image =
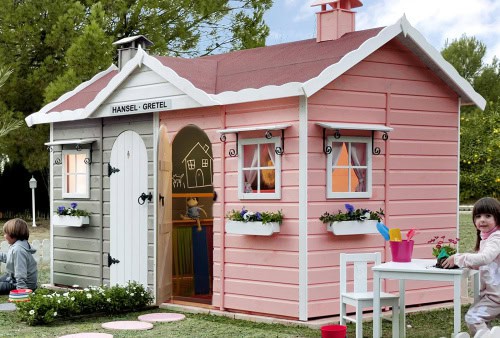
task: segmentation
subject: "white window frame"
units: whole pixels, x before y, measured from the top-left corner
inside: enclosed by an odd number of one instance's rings
[[[327,187],[326,185],[327,198],[370,198],[372,195],[372,173],[373,169],[372,160],[372,141],[370,137],[361,137],[349,136],[337,138],[330,136],[327,139],[328,145],[331,146],[333,142],[366,143],[366,152],[367,156],[366,163],[367,168],[366,181],[366,192],[334,192],[331,190],[332,184],[332,163],[333,151],[327,155],[326,176]],[[350,168],[352,164],[350,164],[345,168]]]
[[[238,196],[240,200],[249,199],[265,200],[272,199],[281,199],[281,155],[275,155],[275,161],[274,165],[275,169],[275,193],[244,193],[244,183],[243,185],[244,177],[243,171],[244,159],[244,146],[247,145],[274,144],[274,148],[281,147],[281,137],[273,137],[269,139],[263,138],[240,139],[238,146]],[[258,175],[260,175],[260,170],[258,170]]]
[[[61,175],[62,183],[62,198],[90,198],[90,164],[85,164],[87,168],[86,174],[86,178],[87,186],[86,192],[82,193],[68,193],[66,184],[67,180],[66,161],[66,155],[76,155],[85,154],[85,158],[90,158],[90,149],[82,149],[80,150],[62,150],[62,171]]]

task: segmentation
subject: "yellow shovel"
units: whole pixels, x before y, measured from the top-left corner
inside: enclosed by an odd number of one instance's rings
[[[402,241],[401,232],[399,228],[392,228],[394,229],[389,229],[390,241],[395,241],[400,242]]]

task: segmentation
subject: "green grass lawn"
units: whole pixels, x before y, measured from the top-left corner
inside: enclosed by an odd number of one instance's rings
[[[186,313],[186,320],[170,323],[157,323],[152,330],[135,332],[112,331],[101,329],[101,323],[114,320],[134,320],[141,314],[152,312],[168,312],[165,310],[156,309],[111,317],[102,316],[84,317],[65,321],[61,320],[52,325],[31,327],[18,320],[15,312],[0,312],[0,337],[56,337],[67,334],[82,332],[102,332],[111,333],[115,337],[321,337],[320,331],[302,327],[257,323],[209,315]],[[416,312],[407,314],[407,324],[412,326],[407,329],[407,338],[420,338],[449,337],[453,329],[453,309],[440,309],[430,311]],[[472,225],[470,213],[460,213],[460,252],[472,251],[476,237],[475,231]],[[383,320],[383,337],[391,337],[391,323]],[[364,326],[364,337],[372,337],[371,322],[367,321]],[[48,268],[46,267],[40,270],[40,280],[44,283],[48,281]],[[354,337],[355,326],[349,323],[348,328],[348,337]],[[469,306],[462,306],[462,319]],[[6,302],[7,296],[0,296],[0,302]],[[462,331],[467,331],[466,325],[462,323]],[[498,320],[493,324],[500,325]]]

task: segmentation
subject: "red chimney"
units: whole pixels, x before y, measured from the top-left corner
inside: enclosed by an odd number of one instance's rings
[[[317,42],[333,40],[340,38],[344,34],[355,30],[355,12],[350,10],[354,8],[361,7],[362,5],[361,1],[357,0],[317,0],[310,6],[321,6],[321,11],[317,13]],[[327,9],[328,5],[332,8]]]

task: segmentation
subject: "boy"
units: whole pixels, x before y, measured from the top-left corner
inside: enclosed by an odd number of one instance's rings
[[[24,220],[16,218],[6,222],[3,227],[4,238],[8,242],[10,246],[7,254],[0,252],[0,262],[6,263],[6,273],[0,276],[0,294],[9,294],[11,290],[18,289],[28,289],[35,290],[37,287],[37,264],[33,256],[36,250],[31,248],[30,244],[28,243],[29,235],[28,225]]]

